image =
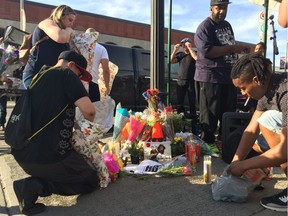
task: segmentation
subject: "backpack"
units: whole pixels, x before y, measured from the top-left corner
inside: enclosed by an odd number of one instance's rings
[[[40,43],[50,38],[47,36],[44,37],[38,41],[32,46],[32,34],[28,34],[23,36],[23,40],[21,45],[19,49],[19,58],[20,62],[24,65],[28,62],[29,56]]]
[[[32,109],[31,104],[32,100],[31,95],[31,90],[35,84],[39,81],[44,74],[54,67],[52,67],[47,70],[37,73],[36,77],[33,79],[31,84],[18,100],[11,114],[6,126],[5,131],[5,142],[10,146],[15,149],[20,150],[27,146],[33,137],[34,137],[39,133],[51,123],[67,108],[68,104],[53,118],[47,123],[33,134],[31,125]]]

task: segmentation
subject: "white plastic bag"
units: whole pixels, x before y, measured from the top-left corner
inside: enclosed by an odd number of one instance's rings
[[[227,169],[225,169],[223,173],[220,177],[217,177],[215,181],[212,185],[212,195],[214,200],[218,201],[237,202],[239,203],[246,202],[251,192],[255,187],[253,183],[246,179],[241,177],[232,176],[232,175],[227,173]]]

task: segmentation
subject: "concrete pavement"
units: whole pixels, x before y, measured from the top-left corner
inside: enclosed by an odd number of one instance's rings
[[[111,183],[107,188],[96,191],[90,194],[78,196],[62,196],[54,195],[47,197],[38,199],[48,207],[41,215],[69,216],[74,215],[84,216],[88,215],[117,216],[137,215],[141,216],[160,215],[167,216],[181,215],[185,216],[194,215],[222,216],[229,215],[250,216],[287,215],[287,213],[280,213],[265,209],[259,204],[259,200],[264,197],[272,195],[287,187],[287,179],[279,167],[274,168],[273,180],[269,181],[263,181],[264,191],[253,191],[248,202],[240,204],[236,203],[220,202],[212,200],[211,185],[204,184],[202,177],[202,159],[197,165],[197,172],[191,176],[172,177],[168,178],[160,177],[149,177],[141,178],[126,174],[123,174],[115,183]],[[18,207],[18,202],[13,191],[13,181],[27,176],[11,155],[9,146],[7,146],[3,140],[0,140],[0,175],[1,181],[0,200],[0,215],[20,215]],[[213,179],[222,172],[227,165],[219,158],[212,158],[212,167]],[[108,142],[110,137],[102,140]]]

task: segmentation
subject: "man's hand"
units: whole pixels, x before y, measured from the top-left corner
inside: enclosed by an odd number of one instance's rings
[[[250,47],[246,45],[236,44],[235,45],[231,45],[233,52],[233,53],[244,54],[244,53],[246,54],[250,52]]]
[[[178,51],[180,49],[181,45],[182,44],[176,44],[174,47],[174,51]]]
[[[5,76],[0,76],[0,82],[1,80],[4,84],[5,83],[10,87],[12,87],[13,83],[13,81]]]

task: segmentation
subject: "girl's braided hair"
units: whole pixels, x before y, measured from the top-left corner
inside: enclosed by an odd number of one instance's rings
[[[271,66],[272,62],[259,53],[251,53],[243,56],[236,62],[232,69],[231,74],[231,78],[233,79],[242,78],[240,79],[246,82],[250,82],[252,81],[254,76],[256,76],[259,82],[262,83],[270,76],[271,72]]]

